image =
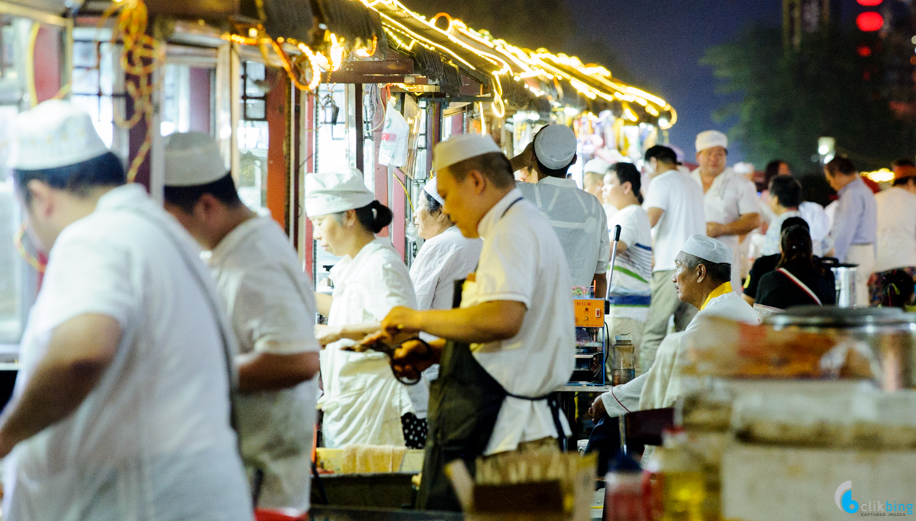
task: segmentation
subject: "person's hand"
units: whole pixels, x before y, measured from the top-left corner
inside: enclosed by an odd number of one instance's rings
[[[335,342],[341,339],[342,329],[339,327],[320,324],[315,326],[315,331],[316,337],[320,345],[324,347],[331,343]]]
[[[588,411],[588,413],[594,420],[598,420],[608,415],[604,404],[602,400],[602,394],[596,397]]]
[[[711,222],[706,222],[707,230],[707,236],[711,238],[715,238],[720,236],[725,235],[725,225],[719,223]]]
[[[421,341],[415,339],[404,342],[394,353],[392,357],[392,367],[395,374],[398,378],[410,381],[414,381],[420,379],[420,374],[434,364],[434,360],[430,355],[429,347]]]
[[[381,330],[387,337],[390,343],[398,343],[409,338],[416,337],[420,331],[419,324],[419,312],[409,308],[397,306],[391,309],[391,310],[381,323]]]

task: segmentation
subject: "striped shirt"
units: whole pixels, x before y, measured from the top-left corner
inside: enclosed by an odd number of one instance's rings
[[[627,245],[626,251],[617,255],[609,292],[610,308],[610,317],[627,318],[643,321],[647,318],[651,295],[649,283],[652,276],[652,246],[651,229],[648,216],[645,210],[638,205],[631,205],[620,210],[613,215],[609,224],[609,232],[613,241],[614,226],[621,225],[621,242]]]

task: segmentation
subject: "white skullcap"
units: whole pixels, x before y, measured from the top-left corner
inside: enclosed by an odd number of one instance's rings
[[[175,133],[168,136],[164,139],[165,157],[165,185],[178,187],[206,185],[224,177],[229,173],[224,163],[216,141],[207,134],[199,132],[188,133]]]
[[[316,173],[308,174],[305,179],[305,207],[307,215],[311,217],[343,212],[349,210],[365,207],[374,201],[375,197],[365,186],[362,173],[357,169],[351,168],[349,172],[341,173]]]
[[[577,149],[577,141],[574,132],[568,126],[557,124],[551,124],[540,130],[534,139],[534,152],[539,162],[548,169],[555,170],[566,168],[572,161]]]
[[[586,173],[594,173],[604,175],[608,173],[612,165],[606,161],[602,159],[598,158],[594,158],[586,163],[583,171]]]
[[[733,260],[733,253],[731,248],[721,241],[701,235],[691,235],[686,242],[681,251],[712,263],[723,264],[731,264]]]
[[[714,130],[710,130],[699,133],[697,136],[695,146],[698,153],[704,150],[718,146],[727,149],[728,147],[728,141],[727,137],[724,133]]]
[[[456,135],[445,141],[437,144],[434,148],[432,169],[436,172],[471,158],[490,153],[503,153],[490,135],[471,133]]]
[[[740,162],[733,165],[733,170],[737,173],[743,175],[753,174],[755,171],[754,165],[748,162]]]
[[[89,115],[69,102],[58,100],[49,100],[17,115],[12,131],[12,151],[9,163],[10,168],[21,170],[40,170],[73,165],[99,157],[109,152],[96,130]]]
[[[428,181],[424,187],[424,191],[428,194],[441,205],[444,205],[445,203],[441,196],[438,194],[437,187],[437,177],[433,177]]]

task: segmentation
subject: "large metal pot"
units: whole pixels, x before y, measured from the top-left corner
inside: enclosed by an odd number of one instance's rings
[[[833,273],[835,278],[836,298],[836,306],[843,308],[853,308],[856,304],[856,277],[858,265],[841,263],[836,258],[823,258],[822,262],[824,266],[829,268]]]
[[[916,314],[906,313],[896,308],[840,308],[813,306],[793,308],[784,313],[773,314],[765,319],[764,326],[779,330],[795,330],[807,332],[824,332],[851,336],[868,344],[881,364],[883,385],[885,390],[892,391],[907,388],[916,388],[916,368],[913,363],[916,358]]]

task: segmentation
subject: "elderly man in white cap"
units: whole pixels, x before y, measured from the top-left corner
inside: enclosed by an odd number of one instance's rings
[[[314,377],[319,369],[319,349],[314,330],[316,311],[312,286],[284,232],[272,219],[258,216],[242,203],[215,141],[207,133],[174,133],[165,139],[165,207],[197,240],[203,249],[211,252],[208,263],[240,344],[240,353],[235,359],[239,374],[239,391],[236,398],[242,456],[250,478],[259,472],[263,474],[258,506],[274,508],[287,507],[305,511],[309,509],[311,440],[314,431],[317,387]]]
[[[583,169],[583,190],[602,200],[603,196],[602,188],[604,183],[604,176],[610,173],[611,164],[599,158],[594,158],[586,163]]]
[[[418,395],[412,396],[407,387],[395,378],[386,355],[379,353],[356,353],[348,350],[356,341],[379,329],[379,322],[396,306],[416,307],[416,299],[407,268],[388,238],[377,238],[376,234],[391,223],[392,211],[378,201],[366,187],[362,173],[355,168],[340,172],[308,174],[305,179],[305,208],[318,244],[331,254],[342,258],[331,268],[329,277],[333,284],[333,295],[315,294],[319,312],[328,318],[328,326],[318,326],[320,344],[327,346],[321,353],[321,372],[324,392],[318,403],[324,413],[322,425],[324,447],[337,448],[356,444],[403,446],[422,449],[426,434],[425,421],[418,420],[413,402],[424,403],[429,400],[426,388],[418,385],[409,387]]]
[[[732,251],[729,246],[718,240],[699,235],[692,235],[686,242],[676,260],[676,271],[672,278],[679,299],[695,306],[700,310],[686,329],[682,332],[668,335],[659,348],[656,359],[649,372],[625,384],[613,387],[610,391],[596,398],[592,406],[592,414],[597,418],[620,416],[630,411],[670,407],[680,395],[680,376],[678,363],[689,335],[704,335],[702,317],[715,316],[752,324],[759,323],[758,313],[734,291],[730,283]]]
[[[203,519],[250,520],[253,510],[230,418],[230,386],[235,378],[230,358],[236,350],[235,337],[220,309],[218,294],[190,236],[136,184],[126,184],[122,163],[105,148],[88,115],[64,101],[48,101],[18,116],[14,128],[13,178],[28,215],[30,233],[50,259],[20,347],[20,368],[13,397],[0,419],[0,456],[6,456],[4,520],[161,519]]]
[[[444,199],[444,210],[466,237],[484,238],[479,265],[463,285],[458,309],[421,311],[399,307],[392,310],[382,323],[383,331],[395,342],[425,332],[447,340],[424,344],[416,340],[404,342],[394,355],[395,370],[404,375],[414,375],[441,360],[440,378],[433,383],[430,402],[430,443],[427,448],[419,501],[422,509],[457,510],[461,509],[443,469],[448,462],[460,458],[473,468],[477,456],[501,458],[507,453],[557,449],[557,436],[567,436],[568,428],[550,394],[570,380],[575,362],[573,305],[569,289],[571,284],[565,257],[557,254],[561,244],[541,213],[516,189],[509,161],[489,136],[465,133],[435,146],[432,166],[438,173],[438,194]]]
[[[739,248],[739,237],[755,230],[760,224],[759,204],[755,184],[726,166],[728,141],[726,135],[718,131],[710,130],[699,133],[696,142],[698,168],[692,172],[691,177],[703,188],[705,217],[707,225],[707,236],[718,238],[729,246],[734,253],[731,282],[736,289],[741,287],[741,262]]]
[[[512,160],[513,167],[529,164],[535,167],[538,173],[539,182],[518,184],[523,196],[537,207],[548,220],[559,238],[569,265],[573,285],[587,287],[595,286],[595,296],[604,297],[607,290],[607,272],[610,255],[610,241],[607,231],[607,215],[599,198],[580,189],[574,181],[566,178],[568,170],[576,161],[577,140],[572,130],[565,125],[553,124],[544,127],[536,135],[530,148]]]

